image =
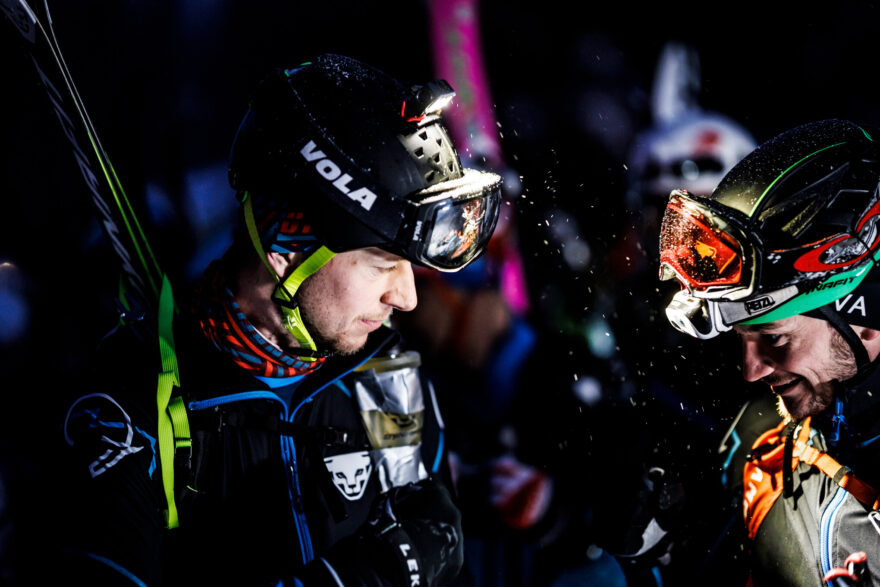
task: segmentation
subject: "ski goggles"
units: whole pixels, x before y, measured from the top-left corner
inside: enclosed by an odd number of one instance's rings
[[[299,150],[304,158],[323,157],[316,165],[306,165],[298,170],[298,181],[306,181],[315,195],[299,204],[319,227],[313,236],[335,252],[373,246],[385,249],[414,263],[442,271],[457,271],[478,257],[485,251],[500,214],[502,179],[498,174],[463,167],[460,177],[444,181],[406,195],[395,194],[372,182],[370,176],[356,165],[346,165],[347,159],[331,142],[318,139],[310,141]],[[343,222],[338,215],[340,211],[348,212],[348,218]],[[322,202],[332,202],[336,206],[325,206]],[[343,163],[337,165],[329,156]]]
[[[739,227],[737,221],[713,209],[713,205],[709,200],[699,199],[682,190],[674,190],[670,196],[661,226],[660,245],[660,280],[676,278],[684,288],[675,294],[665,310],[668,321],[678,330],[690,336],[703,340],[713,338],[723,332],[730,330],[734,320],[723,311],[730,305],[712,298],[731,296],[741,298],[749,295],[753,289],[754,263],[747,262],[744,252],[752,249],[745,231]]]
[[[406,215],[409,219],[404,222],[395,241],[396,247],[411,261],[443,271],[454,271],[462,268],[484,252],[499,217],[501,197],[501,179],[498,175],[465,168],[463,177],[435,185],[419,192],[416,201],[410,200]]]
[[[695,197],[682,190],[675,190],[671,193],[661,226],[660,245],[661,281],[675,277],[691,292],[699,292],[702,297],[720,297],[738,293],[737,297],[747,296],[751,292],[754,273],[754,264],[748,261],[755,256],[745,254],[754,251],[747,233],[727,210],[722,217],[720,212],[713,209],[711,201]]]
[[[715,202],[676,190],[671,195],[661,228],[661,279],[677,278],[683,287],[666,307],[667,318],[674,327],[691,336],[701,339],[711,338],[737,324],[760,324],[807,312],[841,299],[857,287],[867,274],[869,268],[880,259],[880,220],[880,199],[875,194],[875,202],[859,222],[854,233],[835,235],[800,248],[765,250],[758,235],[746,229],[747,219],[737,211],[718,206]],[[775,288],[758,287],[758,279],[772,284],[771,274],[776,267],[791,267],[805,275],[813,275],[813,279],[802,278],[796,283],[777,278]]]
[[[760,262],[758,240],[745,228],[746,221],[737,217],[737,211],[729,209],[722,210],[710,200],[695,197],[682,190],[674,190],[671,195],[662,223],[660,240],[661,258],[660,278],[665,281],[675,276],[683,287],[682,291],[677,292],[665,309],[667,319],[679,331],[702,340],[709,339],[730,330],[734,324],[756,321],[800,294],[799,287],[791,285],[756,295],[755,284]]]

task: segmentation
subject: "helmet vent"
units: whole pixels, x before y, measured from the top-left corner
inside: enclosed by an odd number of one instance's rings
[[[410,154],[420,177],[424,178],[427,187],[436,183],[461,177],[462,173],[460,161],[444,128],[435,119],[435,122],[414,130],[410,133],[401,134],[398,138]]]

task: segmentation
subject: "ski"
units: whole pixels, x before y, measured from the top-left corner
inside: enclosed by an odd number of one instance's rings
[[[9,22],[18,32],[45,89],[51,106],[69,143],[103,230],[121,264],[121,278],[118,298],[123,320],[157,312],[164,275],[150,247],[146,237],[89,117],[59,48],[47,0],[33,7],[25,0],[0,0],[0,8]]]
[[[157,334],[161,366],[158,374],[157,397],[158,419],[157,436],[163,487],[168,507],[165,511],[167,527],[176,528],[179,523],[174,494],[174,457],[177,447],[189,447],[189,425],[180,395],[172,397],[180,382],[172,325],[175,308],[170,282],[160,268],[128,199],[93,126],[63,58],[53,28],[47,0],[36,11],[24,0],[0,0],[0,8],[21,36],[63,131],[69,142],[80,171],[84,179],[103,230],[121,263],[121,278],[118,298],[122,322],[128,324],[142,324]]]

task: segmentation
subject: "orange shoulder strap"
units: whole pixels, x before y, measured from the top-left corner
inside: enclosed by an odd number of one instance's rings
[[[762,522],[782,492],[782,477],[784,462],[784,446],[785,440],[782,435],[785,426],[785,421],[761,435],[752,446],[753,452],[763,446],[763,451],[747,461],[744,470],[744,517],[750,539],[754,538]],[[810,436],[810,420],[808,417],[803,423],[795,443],[792,462],[788,465],[794,469],[799,461],[817,468],[863,504],[874,510],[880,509],[880,492],[856,477],[849,468],[839,463],[829,455],[807,444]]]
[[[799,438],[795,446],[801,453],[797,456],[802,462],[816,467],[823,473],[865,505],[874,510],[880,509],[880,493],[868,484],[855,477],[849,468],[839,463],[829,455],[808,445]]]
[[[754,538],[764,519],[782,492],[782,474],[784,443],[782,432],[785,426],[783,421],[778,426],[763,433],[752,445],[753,457],[747,460],[743,472],[744,500],[743,498],[744,518],[750,540]]]

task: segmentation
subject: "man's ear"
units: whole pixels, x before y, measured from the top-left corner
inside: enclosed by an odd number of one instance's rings
[[[880,330],[876,330],[868,328],[862,328],[859,332],[859,337],[864,341],[874,341],[880,338]]]
[[[266,254],[268,264],[274,270],[276,275],[281,279],[285,278],[297,266],[302,262],[302,255],[297,253],[286,253],[270,252]]]
[[[859,337],[863,342],[868,353],[869,359],[872,361],[876,359],[880,354],[880,330],[876,330],[865,327],[855,327]]]

